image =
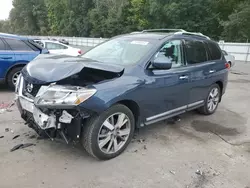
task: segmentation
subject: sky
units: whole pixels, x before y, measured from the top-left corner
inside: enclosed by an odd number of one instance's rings
[[[9,17],[9,13],[12,8],[12,0],[0,0],[1,1],[0,6],[0,20],[3,20],[8,18]]]

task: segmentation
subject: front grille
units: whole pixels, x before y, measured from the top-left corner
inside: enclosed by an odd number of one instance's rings
[[[23,91],[23,95],[29,98],[34,99],[41,87],[41,85],[36,84],[32,84],[32,88],[31,85],[31,83],[30,83],[25,80],[24,79]]]

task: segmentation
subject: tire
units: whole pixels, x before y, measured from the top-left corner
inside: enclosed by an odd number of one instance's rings
[[[100,160],[108,160],[116,157],[122,153],[126,148],[130,142],[134,133],[135,127],[135,119],[133,114],[129,108],[121,104],[118,104],[111,107],[100,115],[89,118],[84,125],[82,134],[81,138],[81,142],[86,151],[91,155],[96,158]],[[116,128],[112,131],[106,127],[105,122],[110,122],[110,118],[112,119],[113,116],[113,123]],[[116,126],[121,114],[125,118],[121,122],[126,122],[119,130]],[[111,139],[103,147],[102,145],[106,139]],[[122,131],[128,136],[120,137]],[[111,134],[111,136],[107,136],[106,138],[100,139],[101,135],[102,136],[108,135]],[[115,145],[119,148],[119,150],[115,151]],[[115,143],[114,139],[116,140],[116,144]],[[101,133],[104,131],[106,133]],[[126,127],[130,127],[130,129]]]
[[[8,86],[11,90],[15,90],[15,85],[13,81],[14,78],[12,77],[14,77],[19,73],[20,73],[23,67],[16,67],[12,69],[8,74],[6,80]]]
[[[210,88],[207,96],[205,102],[204,106],[198,109],[198,112],[204,115],[209,115],[214,114],[218,107],[221,97],[221,89],[218,84],[213,84]],[[213,90],[217,90],[218,92],[218,96],[217,94],[215,98],[214,99],[213,105],[214,103],[215,105],[215,101],[217,101],[215,107],[211,109],[209,105],[209,99],[211,102],[211,95],[210,95]]]

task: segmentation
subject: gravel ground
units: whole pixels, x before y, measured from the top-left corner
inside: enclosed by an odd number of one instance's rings
[[[19,187],[32,188],[102,188],[170,188],[250,188],[250,182],[249,176],[250,170],[250,124],[249,120],[250,114],[249,108],[250,104],[250,64],[239,63],[231,70],[227,92],[216,114],[209,116],[202,116],[194,112],[187,113],[181,116],[181,121],[174,125],[170,125],[164,122],[140,129],[137,133],[133,141],[122,155],[110,161],[99,161],[92,158],[77,145],[67,145],[59,141],[37,140],[35,132],[27,127],[21,119],[15,106],[11,107],[10,111],[0,112],[0,188],[7,188]],[[0,93],[0,103],[10,104],[15,95],[2,86]],[[11,152],[10,149],[14,146],[21,143],[33,143],[37,145]],[[16,135],[20,136],[13,140]],[[10,131],[6,132],[7,127]]]

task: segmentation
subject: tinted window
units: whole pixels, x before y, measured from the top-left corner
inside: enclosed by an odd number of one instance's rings
[[[67,47],[63,45],[57,43],[47,42],[46,43],[46,48],[50,50],[54,50],[67,49]]]
[[[6,50],[4,42],[0,39],[0,50]]]
[[[155,58],[161,56],[163,56],[171,60],[172,62],[172,67],[179,67],[183,65],[182,50],[181,45],[181,41],[177,40],[173,41],[171,41],[167,42],[155,56]]]
[[[32,51],[34,50],[27,45],[27,44],[20,40],[12,39],[5,39],[7,38],[3,39],[9,44],[10,48],[14,51]]]
[[[200,41],[186,41],[185,46],[186,46],[186,50],[187,62],[189,64],[195,64],[205,62],[208,60],[207,55],[206,49],[204,43]]]
[[[208,46],[210,53],[211,56],[211,60],[217,60],[221,59],[221,52],[220,48],[216,43],[208,42]]]

